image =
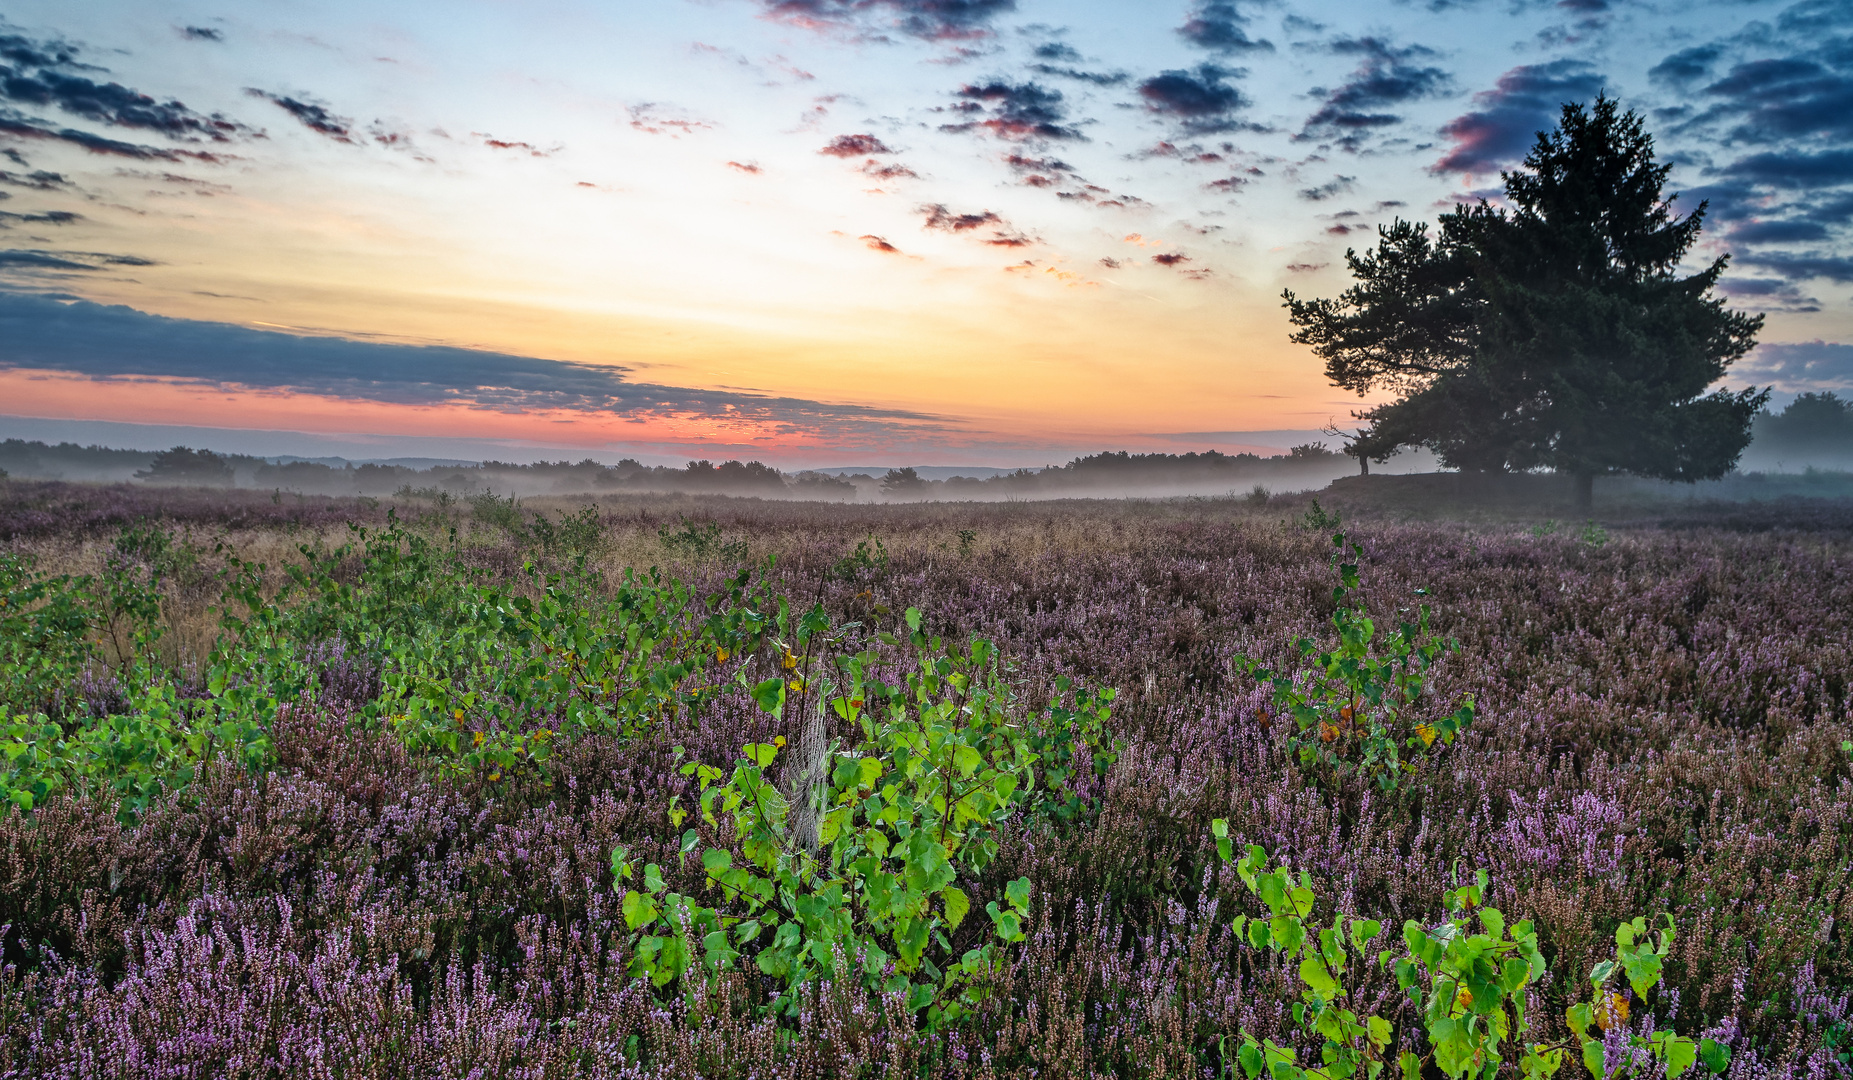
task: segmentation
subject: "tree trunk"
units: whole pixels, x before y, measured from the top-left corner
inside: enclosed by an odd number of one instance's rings
[[[1574,482],[1575,508],[1579,511],[1588,511],[1592,509],[1593,503],[1593,472],[1584,471],[1573,474]]]
[[[1360,475],[1365,476],[1369,476],[1368,461],[1367,455],[1360,454],[1358,458],[1360,465]]]

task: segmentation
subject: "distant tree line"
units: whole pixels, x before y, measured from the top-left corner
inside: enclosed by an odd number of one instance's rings
[[[1779,413],[1762,412],[1753,421],[1754,445],[1765,454],[1785,455],[1797,463],[1809,461],[1853,461],[1853,401],[1844,400],[1832,392],[1811,392],[1800,395]]]
[[[1138,493],[1142,489],[1187,489],[1221,494],[1248,483],[1320,484],[1343,471],[1344,456],[1317,444],[1295,446],[1287,454],[1265,457],[1250,453],[1135,454],[1122,451],[1078,457],[1064,464],[981,477],[924,478],[913,468],[889,470],[885,476],[807,471],[787,473],[759,462],[695,460],[680,467],[645,465],[631,458],[607,465],[590,459],[519,464],[495,461],[416,468],[396,464],[305,461],[277,462],[180,446],[156,453],[9,439],[0,444],[0,467],[15,478],[138,482],[146,484],[271,489],[308,494],[465,498],[487,491],[508,494],[659,492],[837,500],[989,499],[1070,494]]]

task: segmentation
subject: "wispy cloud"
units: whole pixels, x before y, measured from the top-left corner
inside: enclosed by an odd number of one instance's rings
[[[284,110],[311,131],[341,143],[354,144],[354,120],[334,114],[326,104],[311,99],[306,95],[294,96],[248,87],[246,94],[267,101]]]
[[[1341,38],[1325,47],[1336,55],[1360,57],[1359,65],[1343,85],[1329,91],[1313,90],[1324,97],[1324,104],[1305,123],[1300,138],[1328,138],[1348,150],[1357,151],[1368,131],[1398,125],[1404,117],[1390,107],[1446,93],[1453,77],[1444,69],[1425,62],[1437,54],[1422,45],[1395,46],[1379,37]]]
[[[871,133],[837,135],[817,152],[822,155],[843,158],[851,158],[875,155],[885,155],[895,153],[881,139]]]
[[[644,102],[627,108],[631,128],[649,134],[665,134],[676,137],[710,129],[714,126],[711,122],[694,117],[678,107],[658,102]]]
[[[152,146],[114,139],[78,129],[56,126],[5,107],[0,107],[0,136],[65,144],[95,155],[119,157],[136,160],[177,162],[188,160],[215,163],[225,161],[225,155],[209,151]]]
[[[1732,374],[1757,383],[1773,384],[1777,389],[1794,392],[1853,389],[1853,345],[1816,339],[1810,342],[1762,344],[1733,367]]]
[[[990,36],[992,21],[1015,10],[1015,0],[760,0],[768,16],[806,28],[876,38],[892,33],[923,40],[961,42]]]

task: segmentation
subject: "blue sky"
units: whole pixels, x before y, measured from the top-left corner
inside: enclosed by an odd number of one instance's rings
[[[0,6],[0,287],[12,294],[0,347],[0,412],[51,419],[494,440],[615,452],[726,452],[800,464],[894,452],[916,460],[1038,462],[1067,449],[1243,446],[1246,430],[1316,428],[1361,404],[1323,384],[1318,363],[1288,341],[1278,293],[1333,294],[1344,287],[1342,255],[1396,215],[1429,220],[1459,199],[1489,194],[1562,102],[1608,92],[1648,117],[1686,209],[1708,198],[1711,224],[1694,258],[1734,254],[1726,291],[1737,305],[1770,313],[1762,350],[1733,379],[1788,391],[1853,386],[1853,2],[1796,3],[1043,3],[1000,0],[714,0],[645,4],[273,4],[176,7],[69,1]]]

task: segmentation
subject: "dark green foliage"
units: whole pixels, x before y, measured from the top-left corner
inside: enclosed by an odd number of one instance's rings
[[[1798,456],[1828,456],[1853,457],[1853,403],[1842,399],[1832,392],[1802,393],[1779,413],[1762,412],[1756,417],[1753,428],[1758,448]]]
[[[234,481],[234,471],[229,461],[207,450],[195,450],[181,445],[156,455],[146,470],[135,472],[135,478],[154,483],[177,484],[204,486],[230,486]]]
[[[891,469],[882,477],[881,488],[883,494],[890,497],[906,498],[916,496],[928,490],[928,483],[911,467]]]
[[[95,648],[91,638],[91,601],[87,580],[66,575],[47,577],[34,573],[31,557],[9,552],[0,552],[0,705],[15,712],[62,716],[71,708],[73,693]]]
[[[833,577],[846,582],[866,581],[880,576],[886,571],[890,560],[885,544],[881,539],[872,534],[857,543],[855,548],[836,562],[832,568]]]
[[[699,560],[716,559],[725,563],[740,563],[746,560],[748,553],[746,544],[742,541],[725,539],[720,524],[710,521],[699,525],[683,517],[680,530],[672,530],[665,526],[658,530],[659,539],[666,551]]]
[[[538,514],[529,522],[527,529],[540,553],[547,558],[568,558],[590,555],[598,548],[605,535],[604,525],[596,508],[592,506],[584,506],[578,512],[570,514],[561,511],[557,522],[543,514]]]
[[[1705,207],[1677,218],[1662,190],[1670,166],[1655,164],[1652,142],[1638,116],[1601,97],[1591,109],[1566,104],[1556,131],[1541,134],[1521,170],[1503,174],[1509,209],[1465,205],[1442,218],[1439,236],[1431,240],[1424,225],[1399,221],[1383,231],[1376,251],[1347,257],[1358,283],[1336,300],[1286,298],[1297,342],[1314,347],[1334,383],[1362,394],[1375,388],[1398,391],[1400,399],[1359,415],[1372,423],[1353,450],[1381,461],[1401,445],[1428,445],[1450,466],[1478,472],[1547,468],[1581,477],[1623,472],[1688,482],[1728,472],[1747,443],[1749,421],[1766,396],[1752,391],[1705,393],[1753,344],[1762,319],[1733,312],[1711,293],[1729,260],[1722,256],[1695,274],[1681,276],[1678,266],[1699,236]]]
[[[1360,254],[1348,250],[1347,262],[1357,282],[1337,299],[1300,300],[1289,289],[1284,296],[1291,320],[1298,328],[1291,340],[1310,346],[1326,363],[1326,375],[1336,386],[1362,394],[1377,388],[1407,393],[1426,388],[1439,377],[1465,369],[1475,353],[1477,320],[1483,303],[1473,283],[1472,251],[1465,243],[1463,224],[1491,212],[1482,208],[1465,208],[1444,218],[1440,238],[1430,237],[1428,224],[1399,220],[1381,230],[1377,249]]]
[[[512,535],[523,536],[525,517],[515,496],[500,497],[490,490],[485,490],[469,497],[473,517],[478,522],[505,530]]]

